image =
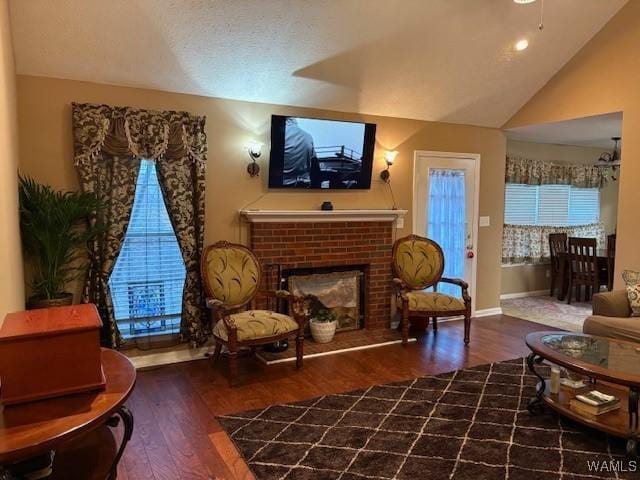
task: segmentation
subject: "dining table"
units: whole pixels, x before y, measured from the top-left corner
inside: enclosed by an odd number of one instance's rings
[[[562,280],[561,287],[558,294],[557,300],[564,301],[568,292],[569,280],[569,252],[558,252],[557,255],[560,265],[560,276]],[[601,269],[608,269],[608,258],[606,249],[597,249],[596,253],[598,268]]]

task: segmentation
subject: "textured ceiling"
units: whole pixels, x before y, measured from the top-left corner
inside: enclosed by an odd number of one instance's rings
[[[541,33],[537,30],[540,1],[521,6],[507,0],[90,0],[10,0],[17,71],[21,74],[40,75],[260,102],[313,107],[419,119],[500,127],[607,22],[626,0],[569,0],[545,2],[545,28]],[[515,53],[513,43],[523,37],[529,38],[529,49]]]
[[[607,148],[614,147],[611,137],[622,136],[622,121],[623,117],[621,112],[587,117],[558,122],[520,127],[506,130],[507,139],[538,143],[544,143]]]

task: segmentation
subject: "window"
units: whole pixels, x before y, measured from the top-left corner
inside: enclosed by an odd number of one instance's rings
[[[182,304],[182,297],[185,279],[185,267],[176,237],[172,228],[157,178],[155,163],[148,160],[142,160],[136,187],[135,198],[131,217],[122,248],[109,281],[114,307],[115,318],[121,334],[124,339],[141,336],[179,333]]]
[[[545,185],[537,186],[507,183],[505,190],[505,223],[517,225],[562,226],[575,226],[599,222],[600,202],[599,188],[579,188],[568,185]]]

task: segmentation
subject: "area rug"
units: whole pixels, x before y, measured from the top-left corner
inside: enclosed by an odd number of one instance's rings
[[[304,359],[341,353],[351,351],[373,348],[401,343],[402,339],[401,333],[395,329],[372,330],[362,329],[342,332],[337,333],[332,341],[328,343],[317,343],[310,339],[305,339],[304,352]],[[263,350],[256,351],[256,356],[267,365],[285,362],[290,362],[295,361],[296,356],[295,345],[292,340],[288,349],[282,352],[270,352]],[[418,340],[414,337],[410,337],[408,342],[412,343]]]
[[[501,301],[501,306],[503,314],[554,327],[570,331],[581,332],[584,321],[588,316],[592,314],[592,308],[591,303],[579,302],[575,302],[570,305],[564,301],[560,301],[556,298],[545,295],[511,299]]]
[[[272,406],[264,409],[219,417],[220,423],[231,438],[258,480],[285,479],[359,480],[366,479],[471,479],[476,480],[509,479],[516,480],[600,478],[637,478],[638,473],[594,472],[589,467],[595,460],[611,465],[624,465],[624,441],[585,429],[550,413],[532,417],[526,410],[526,402],[534,394],[536,379],[528,373],[524,358],[469,368],[449,373],[322,397],[293,404]]]

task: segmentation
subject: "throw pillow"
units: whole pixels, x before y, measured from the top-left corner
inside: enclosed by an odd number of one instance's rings
[[[640,316],[640,272],[632,271],[630,270],[626,270],[621,273],[626,285],[627,293],[630,304],[632,311],[632,316]]]

